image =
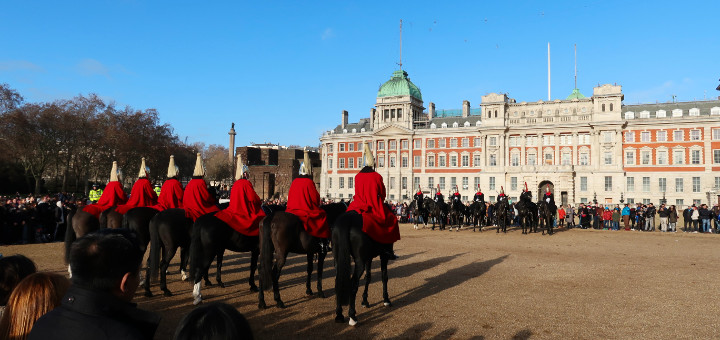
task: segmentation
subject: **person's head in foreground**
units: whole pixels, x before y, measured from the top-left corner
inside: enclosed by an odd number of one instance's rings
[[[195,309],[185,316],[180,322],[174,336],[174,340],[208,340],[253,339],[253,334],[249,324],[242,314],[233,307],[227,304],[221,303],[213,303],[207,305],[201,306]]]
[[[37,320],[48,312],[61,304],[61,300],[70,285],[70,281],[61,275],[53,273],[35,273],[25,278],[16,286],[11,295],[7,305],[6,310],[0,322],[0,338],[18,340],[26,339],[30,331]]]

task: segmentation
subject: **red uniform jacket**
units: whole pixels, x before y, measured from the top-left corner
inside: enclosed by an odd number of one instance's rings
[[[261,202],[259,197],[255,192],[250,182],[245,179],[240,179],[234,183],[231,190],[230,203],[227,208],[216,213],[215,216],[226,223],[238,232],[248,236],[259,236],[259,222],[266,216],[264,212],[261,208]]]
[[[363,219],[363,231],[376,241],[382,243],[390,244],[395,242],[400,239],[398,223],[396,216],[387,206],[383,204],[386,196],[386,192],[381,174],[374,172],[360,172],[355,177],[355,192],[352,203],[348,206],[348,211],[355,211],[361,214]]]
[[[100,214],[105,210],[111,207],[125,203],[127,199],[126,195],[118,181],[113,181],[108,183],[100,198],[96,204],[88,205],[83,208],[83,211],[87,212],[93,215],[99,219]]]
[[[314,237],[325,238],[330,238],[330,231],[327,223],[326,212],[320,208],[320,197],[318,192],[312,179],[300,177],[293,180],[289,192],[287,206],[285,211],[298,216],[302,222],[307,232]]]
[[[220,210],[215,204],[215,199],[211,197],[207,189],[205,180],[201,178],[194,178],[186,185],[182,202],[186,213],[186,217],[190,218],[194,221],[199,217],[206,214],[218,211]]]
[[[162,186],[160,195],[158,199],[158,204],[152,207],[155,209],[161,211],[168,209],[177,208],[183,208],[183,198],[184,192],[181,184],[176,178],[171,178],[166,180]]]
[[[135,183],[131,191],[130,197],[126,204],[118,206],[115,211],[121,214],[125,214],[129,210],[136,207],[150,207],[157,204],[157,195],[153,190],[151,183],[147,178],[139,178]]]

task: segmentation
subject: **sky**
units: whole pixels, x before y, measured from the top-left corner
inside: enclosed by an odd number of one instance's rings
[[[171,124],[179,136],[189,142],[227,145],[230,123],[236,123],[236,146],[267,142],[289,145],[317,146],[322,132],[339,125],[342,110],[348,110],[351,123],[369,116],[379,88],[398,67],[400,51],[399,23],[402,19],[402,65],[421,92],[426,107],[432,101],[438,109],[458,109],[466,99],[477,109],[482,95],[493,92],[504,92],[519,102],[547,100],[547,44],[551,43],[552,99],[564,99],[574,89],[574,47],[577,43],[578,89],[588,97],[597,84],[616,83],[623,86],[626,104],[668,102],[675,94],[678,101],[717,99],[720,74],[720,32],[717,25],[720,1],[317,1],[142,1],[138,0],[52,1],[5,0],[0,9],[0,81],[19,91],[28,102],[50,101],[94,93],[120,107],[130,106],[136,109],[158,109],[162,122]]]

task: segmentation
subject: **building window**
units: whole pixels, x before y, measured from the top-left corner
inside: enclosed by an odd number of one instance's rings
[[[377,158],[378,167],[384,167],[385,165],[385,159],[384,155],[379,155],[378,160]]]
[[[496,156],[495,154],[490,154],[489,157],[489,166],[495,166],[497,165],[497,161]]]
[[[701,131],[699,130],[691,130],[690,133],[690,140],[693,141],[699,141],[701,138]]]
[[[476,148],[481,146],[481,138],[474,138],[473,146],[476,147]]]
[[[691,150],[691,164],[696,165],[702,164],[701,163],[701,151],[699,150]]]
[[[451,138],[450,141],[450,147],[452,148],[456,148],[457,146],[457,139],[455,138]]]
[[[384,141],[378,141],[378,145],[377,149],[380,150],[384,150],[385,145]]]
[[[415,139],[414,142],[414,148],[417,149],[421,149],[422,145],[422,140],[420,139]]]
[[[462,141],[462,147],[466,148],[469,147],[469,138],[463,138]]]
[[[474,186],[472,187],[477,188],[478,188],[478,187],[480,183],[480,177],[474,177]]]
[[[684,137],[684,131],[682,130],[674,130],[673,133],[673,141],[683,141]]]
[[[496,186],[495,185],[495,177],[491,177],[493,176],[489,177],[489,190],[495,190]]]
[[[676,208],[678,208],[678,209],[684,205],[684,200],[682,199],[676,199]]]
[[[526,146],[536,146],[537,144],[538,137],[536,136],[529,136],[525,138]]]
[[[642,180],[642,187],[644,192],[649,192],[650,190],[650,177],[643,177]]]
[[[429,177],[428,180],[428,188],[434,189],[435,184],[434,183],[434,177]]]
[[[581,145],[589,145],[590,143],[590,135],[588,134],[579,134],[578,137],[578,144]]]
[[[470,189],[468,188],[469,182],[469,178],[467,177],[463,177],[462,180],[462,186],[464,190]]]
[[[401,180],[401,188],[402,190],[406,190],[407,188],[407,177],[402,177]]]
[[[626,180],[626,190],[631,192],[635,190],[634,184],[635,185],[634,181],[634,177],[627,177]]]
[[[675,184],[676,192],[684,192],[684,187],[683,178],[676,178],[675,180]]]
[[[700,177],[692,177],[692,191],[696,193],[699,192],[700,192]]]
[[[720,129],[712,129],[712,139],[715,140],[720,140]]]
[[[601,107],[601,111],[604,112],[605,112],[605,104],[602,104]]]
[[[393,150],[393,151],[397,149],[397,142],[394,140],[390,140],[389,143],[389,150]]]
[[[457,186],[456,177],[452,177],[450,178],[451,180],[451,188],[449,189],[455,189]]]
[[[352,189],[354,186],[354,178],[352,177],[348,177],[348,188]]]
[[[657,164],[660,165],[667,165],[668,163],[668,156],[667,151],[663,150],[658,150],[657,153]]]
[[[625,132],[625,141],[626,143],[630,143],[635,142],[635,135],[633,131],[627,131],[629,132]]]
[[[614,109],[613,110],[614,104],[612,103],[609,104],[610,111],[613,111]]]
[[[604,154],[604,164],[607,165],[612,165],[612,152],[608,151],[605,151]]]
[[[333,151],[334,149],[333,144],[328,144],[328,151],[329,153],[333,153],[335,151]]]
[[[716,190],[720,189],[720,177],[714,177],[714,190]]]
[[[357,167],[359,168],[363,166],[363,158],[361,157],[357,157]]]
[[[615,134],[611,131],[603,131],[602,136],[603,136],[603,140],[605,143],[609,143],[613,142],[613,134]]]
[[[543,138],[543,145],[554,145],[554,135],[544,135]]]
[[[451,155],[450,158],[450,166],[453,167],[457,167],[457,156],[455,155]]]
[[[660,192],[664,192],[663,193],[667,191],[667,182],[666,178],[659,178],[658,180],[659,188]]]
[[[625,154],[625,161],[626,165],[635,165],[635,151],[626,151]]]
[[[489,137],[489,145],[492,146],[496,146],[497,144],[497,137],[496,137],[492,136],[494,137]]]
[[[516,191],[518,186],[517,183],[517,177],[511,177],[511,190]]]
[[[413,167],[420,167],[421,163],[421,156],[415,156],[413,157],[414,161]]]
[[[339,188],[342,189],[344,188],[344,184],[345,178],[343,177],[339,177]]]
[[[413,187],[419,187],[421,185],[420,181],[420,177],[414,177],[413,183]]]
[[[408,157],[406,156],[402,156],[401,159],[401,165],[403,168],[407,168],[408,166]]]
[[[433,139],[428,139],[427,142],[427,148],[431,148],[430,149],[435,147],[435,140]]]
[[[389,182],[389,187],[391,190],[395,188],[395,177],[390,177]]]
[[[408,149],[409,144],[408,140],[402,140],[401,143],[401,149],[405,150]]]
[[[446,156],[442,155],[441,155],[439,156],[438,157],[438,162],[439,167],[446,167]]]
[[[339,151],[341,152],[345,151],[345,143],[339,143]]]
[[[584,177],[580,177],[580,191],[585,192],[588,190],[588,178],[583,176]]]
[[[651,152],[648,150],[645,150],[641,151],[641,164],[644,165],[650,165],[651,163]]]
[[[390,156],[389,161],[389,166],[392,168],[396,167],[396,158],[393,154],[393,156]]]
[[[354,151],[355,142],[354,144],[354,142],[352,143],[348,143],[348,151]]]
[[[650,142],[650,132],[648,131],[642,131],[641,134],[641,142]]]
[[[328,169],[332,169],[333,167],[333,158],[328,158]]]
[[[667,141],[667,131],[661,130],[656,132],[656,140],[659,142],[663,142]]]
[[[344,169],[345,167],[345,158],[340,158],[339,161],[339,167],[340,169]]]
[[[684,151],[683,149],[679,149],[677,150],[673,150],[673,164],[679,165],[684,164],[684,160],[685,156]]]
[[[529,152],[527,156],[527,165],[532,165],[532,166],[536,165],[537,161],[536,160],[536,154],[533,152]]]
[[[427,166],[430,167],[435,167],[435,156],[433,155],[428,155],[427,158]]]
[[[481,163],[481,158],[480,154],[474,154],[473,157],[473,166],[475,167],[479,167]]]
[[[589,155],[587,152],[583,152],[579,154],[579,165],[589,165]]]
[[[605,183],[604,187],[605,191],[612,191],[612,176],[605,176]]]
[[[516,153],[512,153],[514,154],[511,154],[511,166],[519,166],[519,157],[520,155]]]
[[[445,148],[446,146],[446,140],[443,138],[442,138],[438,140],[438,147],[441,148]]]
[[[469,155],[462,155],[461,157],[462,163],[462,167],[469,167]]]
[[[553,165],[553,154],[551,153],[545,153],[544,157],[545,165]]]
[[[355,167],[354,164],[355,159],[353,157],[349,157],[351,158],[348,158],[348,168],[352,168],[351,169]]]
[[[515,136],[511,136],[509,139],[509,146],[514,147],[514,146],[518,146],[518,137]]]
[[[716,164],[720,164],[720,150],[713,150],[713,163]]]
[[[445,188],[445,177],[439,177],[439,185],[441,190],[444,190]]]

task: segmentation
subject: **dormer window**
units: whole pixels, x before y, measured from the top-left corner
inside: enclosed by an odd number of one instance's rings
[[[691,108],[689,111],[689,116],[699,116],[700,114],[700,110],[697,108]]]

